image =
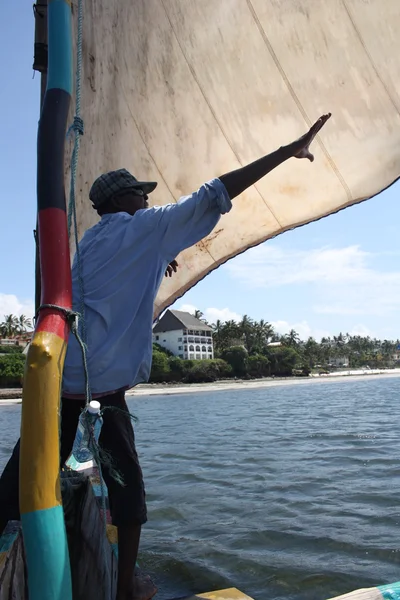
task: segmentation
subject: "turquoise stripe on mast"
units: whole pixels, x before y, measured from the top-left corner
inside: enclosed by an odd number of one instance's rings
[[[48,43],[49,47],[47,89],[61,89],[72,95],[73,70],[72,59],[72,34],[71,5],[65,0],[50,0],[48,4]]]
[[[400,600],[400,582],[395,582],[395,583],[387,585],[382,586],[378,586],[378,590],[382,593],[383,600]]]
[[[29,600],[68,600],[72,598],[72,589],[68,549],[62,505],[51,508],[21,515],[24,537],[24,542],[29,570],[28,574],[29,588]]]

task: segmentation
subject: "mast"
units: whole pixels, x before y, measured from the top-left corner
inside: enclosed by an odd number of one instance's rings
[[[61,496],[59,454],[59,411],[63,367],[69,332],[69,326],[64,311],[71,310],[71,276],[64,183],[64,144],[72,87],[71,7],[69,0],[49,0],[47,9],[49,58],[47,87],[45,92],[38,129],[37,188],[39,252],[41,273],[41,305],[54,305],[40,311],[27,357],[23,394],[21,437],[20,482],[20,508],[28,572],[29,600],[72,600],[72,590],[68,548]]]
[[[34,5],[35,29],[34,56],[34,60],[33,69],[41,73],[40,113],[42,109],[47,84],[48,56],[47,14],[47,0],[41,0]],[[40,307],[41,285],[41,281],[39,253],[38,224],[36,221],[36,229],[34,230],[35,246],[35,315]]]

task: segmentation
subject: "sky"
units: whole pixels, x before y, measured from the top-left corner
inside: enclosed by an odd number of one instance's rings
[[[174,308],[192,311],[196,308],[201,310],[209,321],[239,319],[245,314],[257,320],[263,319],[273,324],[277,332],[284,333],[294,328],[302,338],[336,335],[339,331],[397,340],[400,336],[400,246],[398,231],[400,220],[400,182],[375,198],[317,222],[284,234],[232,260],[211,274],[174,304]],[[1,260],[0,297],[0,321],[8,313],[33,315],[35,250],[33,237],[36,215],[36,141],[40,94],[40,76],[32,72],[34,25],[31,3],[9,2],[3,5],[1,32],[4,48],[12,48],[8,61],[8,69],[0,90],[0,108],[2,116],[2,143],[0,147],[0,172],[2,184],[2,216],[0,220],[0,252]]]

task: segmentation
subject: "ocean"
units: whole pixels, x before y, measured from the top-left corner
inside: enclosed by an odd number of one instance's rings
[[[130,409],[139,419],[134,429],[146,485],[149,522],[143,527],[140,560],[141,566],[153,575],[160,589],[159,600],[234,586],[258,600],[322,600],[357,588],[384,584],[400,579],[400,514],[399,501],[400,439],[398,428],[400,378],[391,378],[318,382],[301,385],[162,396],[142,396],[129,400]],[[0,471],[5,464],[19,433],[20,405],[0,406]]]

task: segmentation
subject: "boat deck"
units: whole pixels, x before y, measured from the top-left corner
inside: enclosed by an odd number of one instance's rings
[[[176,600],[254,600],[249,596],[234,588],[230,588],[228,589],[215,591],[179,599],[173,599]]]

